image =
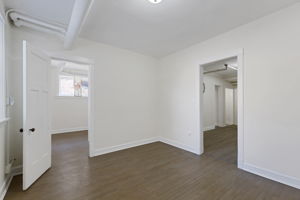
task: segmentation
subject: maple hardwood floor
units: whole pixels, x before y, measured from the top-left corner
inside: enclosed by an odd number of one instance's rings
[[[300,200],[300,190],[239,170],[236,166],[236,126],[223,127],[205,133],[205,154],[198,156],[159,142],[137,147],[92,158],[88,158],[88,145],[86,132],[67,133],[53,136],[53,153],[52,168],[45,173],[29,190],[22,192],[22,176],[14,177],[5,200],[103,200],[203,200]]]

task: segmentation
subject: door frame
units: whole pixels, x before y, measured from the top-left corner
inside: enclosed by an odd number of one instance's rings
[[[238,84],[237,88],[238,94],[238,118],[237,116],[238,124],[238,152],[237,161],[238,168],[242,169],[244,162],[244,49],[239,49],[229,52],[225,53],[221,55],[214,56],[203,60],[199,62],[199,64],[196,69],[196,76],[195,80],[196,80],[195,86],[196,90],[196,102],[195,100],[196,108],[196,125],[195,129],[198,137],[196,141],[197,153],[200,155],[204,153],[204,138],[203,115],[203,77],[204,79],[203,72],[203,65],[211,63],[233,57],[237,57],[238,67]]]
[[[89,151],[89,157],[93,157],[95,156],[94,149],[94,142],[95,138],[94,131],[94,127],[95,111],[94,113],[95,107],[95,102],[94,97],[95,99],[94,84],[94,80],[95,82],[94,75],[94,69],[95,63],[94,61],[90,59],[77,56],[73,56],[58,54],[49,53],[50,60],[51,59],[62,60],[80,64],[84,64],[89,66],[88,73],[89,88],[88,93],[88,131]]]

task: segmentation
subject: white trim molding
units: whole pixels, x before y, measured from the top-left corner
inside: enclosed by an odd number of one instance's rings
[[[215,126],[206,126],[208,127],[204,127],[203,131],[206,131],[213,130],[217,127]]]
[[[246,171],[263,177],[289,186],[299,189],[300,189],[300,179],[297,179],[293,177],[282,174],[279,173],[274,171],[258,167],[251,164],[245,163],[242,168],[242,169]]]
[[[91,157],[93,157],[110,153],[114,152],[131,148],[148,144],[156,142],[159,142],[159,138],[157,137],[152,137],[154,138],[145,139],[132,142],[124,143],[126,144],[117,145],[109,147],[107,147],[96,149],[92,152]]]
[[[195,145],[197,149],[198,154],[204,153],[204,140],[203,131],[205,131],[203,125],[203,93],[203,65],[226,59],[228,58],[237,57],[238,67],[238,88],[237,86],[238,92],[238,160],[238,168],[241,168],[244,161],[244,49],[238,49],[233,51],[230,51],[222,55],[218,55],[199,61],[199,65],[195,69],[195,100],[196,98],[195,107],[195,120],[196,118],[195,125],[195,129],[197,134],[197,138],[195,140]]]
[[[9,175],[11,176],[7,176],[5,179],[3,184],[0,189],[0,200],[3,200],[8,190],[10,184],[12,180],[13,176]]]
[[[20,175],[23,173],[23,166],[21,165],[17,165],[19,166],[12,167],[11,176],[15,176]]]
[[[21,166],[17,166],[12,168],[12,173],[11,171],[10,175],[7,175],[3,184],[0,189],[0,200],[3,200],[7,192],[11,182],[14,176],[16,176],[22,174],[22,166],[20,165]]]
[[[110,153],[127,149],[140,146],[157,142],[161,142],[165,144],[173,146],[195,154],[198,154],[196,150],[193,148],[184,144],[168,139],[161,137],[152,137],[154,138],[145,139],[127,143],[113,146],[109,147],[102,148],[96,149],[92,151],[91,156],[92,157],[98,156]]]
[[[49,132],[52,134],[57,134],[73,132],[84,131],[88,130],[88,127],[77,127],[75,128],[68,128],[64,129],[52,130]]]
[[[160,137],[159,140],[160,142],[173,146],[177,148],[182,149],[189,152],[196,154],[198,154],[197,150],[196,152],[195,149],[191,147],[176,141],[164,138],[165,137]]]

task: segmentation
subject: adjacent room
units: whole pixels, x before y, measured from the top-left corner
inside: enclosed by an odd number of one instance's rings
[[[88,143],[88,126],[89,120],[88,109],[90,101],[88,100],[89,94],[89,72],[91,65],[74,61],[69,61],[62,58],[53,58],[51,61],[51,66],[49,72],[49,86],[50,96],[49,107],[52,109],[49,111],[51,124],[50,129],[52,136],[52,152],[57,155],[53,157],[61,160],[59,161],[53,161],[59,165],[60,161],[63,160],[67,160],[71,152],[76,156],[82,154],[82,156],[87,157],[89,148]]]
[[[238,135],[237,131],[238,121],[238,103],[237,99],[238,83],[238,61],[237,57],[234,57],[202,65],[203,79],[203,95],[202,97],[204,110],[202,114],[203,116],[204,138],[204,151],[205,155],[210,156],[215,159],[222,160],[231,164],[237,165],[237,141]]]
[[[216,200],[259,200],[263,199],[300,200],[300,160],[297,155],[300,150],[300,111],[299,81],[300,73],[300,0],[188,0],[0,0],[0,200],[86,200],[191,200],[195,199]]]
[[[51,60],[51,65],[53,66],[50,70],[49,74],[50,78],[50,97],[52,101],[50,101],[50,107],[52,108],[50,113],[52,122],[51,125],[51,130],[52,134],[64,133],[78,131],[88,131],[88,87],[89,83],[88,79],[89,65],[83,64],[79,64],[72,62],[53,59],[55,60]]]

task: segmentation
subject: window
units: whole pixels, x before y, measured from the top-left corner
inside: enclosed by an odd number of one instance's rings
[[[89,88],[88,77],[89,65],[72,62],[64,60],[60,60],[54,59],[51,62],[52,66],[56,67],[56,71],[55,75],[58,79],[58,86],[57,88],[58,92],[58,96],[65,97],[88,97],[88,86]]]
[[[84,97],[88,97],[88,77],[83,75],[61,73],[59,76],[59,96],[65,96]]]
[[[0,15],[0,120],[4,119],[5,117],[5,109],[6,103],[5,105],[6,100],[5,95],[5,86],[6,82],[5,71],[5,64],[4,57],[5,59],[4,53],[5,49],[4,40],[4,20],[1,14]]]

